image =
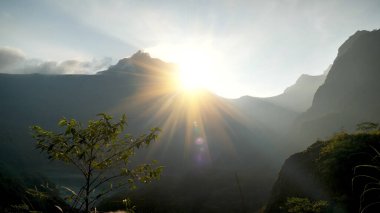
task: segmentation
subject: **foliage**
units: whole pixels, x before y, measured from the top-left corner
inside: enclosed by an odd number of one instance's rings
[[[99,120],[90,120],[87,126],[83,128],[82,124],[74,119],[61,119],[58,124],[64,130],[59,133],[48,131],[38,126],[32,126],[33,136],[37,142],[36,147],[43,152],[47,154],[49,159],[54,160],[62,161],[72,165],[81,173],[84,183],[78,191],[71,190],[70,188],[66,188],[69,194],[66,198],[70,203],[73,209],[83,210],[87,212],[102,198],[112,191],[123,186],[127,186],[131,189],[135,188],[136,181],[147,183],[159,177],[162,170],[161,166],[154,166],[155,162],[148,164],[142,164],[132,167],[130,165],[130,159],[135,153],[136,149],[146,147],[152,142],[156,140],[158,136],[159,128],[152,128],[149,133],[141,135],[137,137],[127,134],[123,137],[120,136],[127,125],[126,117],[124,114],[118,122],[112,122],[112,117],[106,114],[99,114]]]
[[[380,138],[378,133],[373,133],[373,134],[358,132],[359,133],[350,134],[342,132],[335,135],[322,146],[317,162],[319,173],[323,179],[330,191],[334,193],[341,193],[343,188],[348,192],[350,189],[345,186],[351,182],[348,178],[345,182],[338,177],[350,177],[352,174],[352,168],[355,164],[355,161],[362,159],[364,157],[354,157],[359,153],[364,152],[369,149],[368,145],[372,143],[376,143]]]
[[[370,122],[362,122],[357,125],[357,131],[364,132],[368,132],[373,131],[380,130],[379,128],[379,124],[378,123]]]
[[[369,179],[362,176],[367,174],[363,174],[358,171],[370,172],[368,173],[372,175],[374,170],[380,170],[375,166],[380,166],[378,160],[380,160],[376,155],[380,156],[375,147],[380,147],[380,131],[376,129],[378,125],[370,122],[366,122],[358,125],[358,132],[350,134],[342,132],[337,134],[327,141],[325,143],[320,150],[320,154],[317,163],[319,171],[319,175],[322,177],[327,188],[335,203],[345,203],[348,209],[359,208],[353,200],[358,198],[361,207],[363,199],[361,195],[365,192],[364,188],[358,191],[352,191],[352,182],[360,183]],[[356,171],[353,178],[353,171]]]
[[[288,212],[295,213],[318,213],[326,211],[328,204],[328,202],[323,200],[311,201],[307,198],[293,197],[289,197],[291,198],[287,198],[287,200],[285,204]]]
[[[284,165],[275,189],[276,197],[272,199],[269,206],[267,212],[287,212],[286,206],[294,210],[291,204],[301,200],[286,200],[290,197],[304,197],[311,200],[324,200],[328,201],[328,212],[356,212],[369,204],[380,203],[380,164],[380,130],[376,130],[371,127],[365,131],[361,130],[354,133],[339,132],[329,139],[322,141],[318,141],[312,145],[305,151],[292,155]],[[380,206],[371,206],[371,208],[379,208]],[[298,204],[293,207],[302,208]]]

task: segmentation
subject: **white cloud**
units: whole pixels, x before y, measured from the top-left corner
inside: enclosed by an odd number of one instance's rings
[[[25,61],[25,56],[21,50],[15,48],[5,47],[0,47],[0,70],[13,69],[17,67],[18,65],[24,61]]]
[[[20,50],[15,48],[4,47],[0,49],[0,73],[21,74],[29,74],[33,73],[48,74],[93,74],[101,70],[107,69],[112,62],[112,58],[95,59],[88,61],[70,60],[66,60],[61,62],[53,61],[44,61],[36,59],[30,59],[26,58],[25,54]]]

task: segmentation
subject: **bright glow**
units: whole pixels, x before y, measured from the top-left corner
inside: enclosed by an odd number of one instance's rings
[[[215,45],[212,39],[195,39],[193,40],[182,41],[184,43],[170,44],[161,44],[150,48],[146,48],[145,51],[150,53],[154,56],[176,64],[179,66],[179,82],[180,88],[187,92],[193,93],[202,88],[217,94],[226,94],[227,88],[225,85],[232,80],[229,75],[231,65],[229,64],[230,60],[226,60],[222,55],[223,51]],[[227,89],[231,91],[231,88]]]
[[[213,84],[212,80],[212,76],[213,70],[215,66],[213,63],[213,55],[210,54],[210,51],[198,51],[194,49],[189,50],[184,50],[181,57],[177,59],[180,69],[180,76],[181,86],[183,90],[189,91],[193,91],[199,89],[204,89],[202,88],[210,89],[211,85]]]

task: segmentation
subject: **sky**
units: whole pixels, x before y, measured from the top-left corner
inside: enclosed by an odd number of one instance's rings
[[[376,0],[277,0],[248,0],[199,0],[195,1],[161,0],[85,0],[81,1],[69,0],[64,1],[46,0],[0,1],[0,72],[15,73],[28,73],[33,72],[61,74],[77,73],[93,74],[140,50],[147,52],[153,57],[178,64],[211,91],[228,98],[235,98],[245,95],[264,97],[280,94],[285,88],[293,84],[301,74],[317,75],[323,73],[334,60],[339,47],[347,38],[358,30],[372,30],[380,28],[380,1]],[[10,63],[18,68],[10,69]]]

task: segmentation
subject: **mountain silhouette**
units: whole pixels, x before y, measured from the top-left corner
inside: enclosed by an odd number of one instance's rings
[[[358,31],[342,44],[334,61],[323,85],[318,88],[314,97],[312,105],[309,109],[297,118],[292,134],[298,137],[297,142],[304,146],[310,144],[314,139],[328,137],[333,133],[343,130],[351,131],[355,129],[356,124],[367,121],[371,121],[376,122],[380,121],[380,100],[379,96],[380,86],[380,61],[377,59],[380,54],[380,30],[372,31]]]
[[[331,67],[329,67],[322,75],[318,75],[314,76],[304,74],[300,76],[297,80],[295,84],[285,89],[285,90],[282,94],[272,97],[266,98],[267,101],[283,107],[287,108],[296,112],[305,112],[312,105],[312,101],[315,93],[319,87],[324,83],[326,76],[328,72]]]

